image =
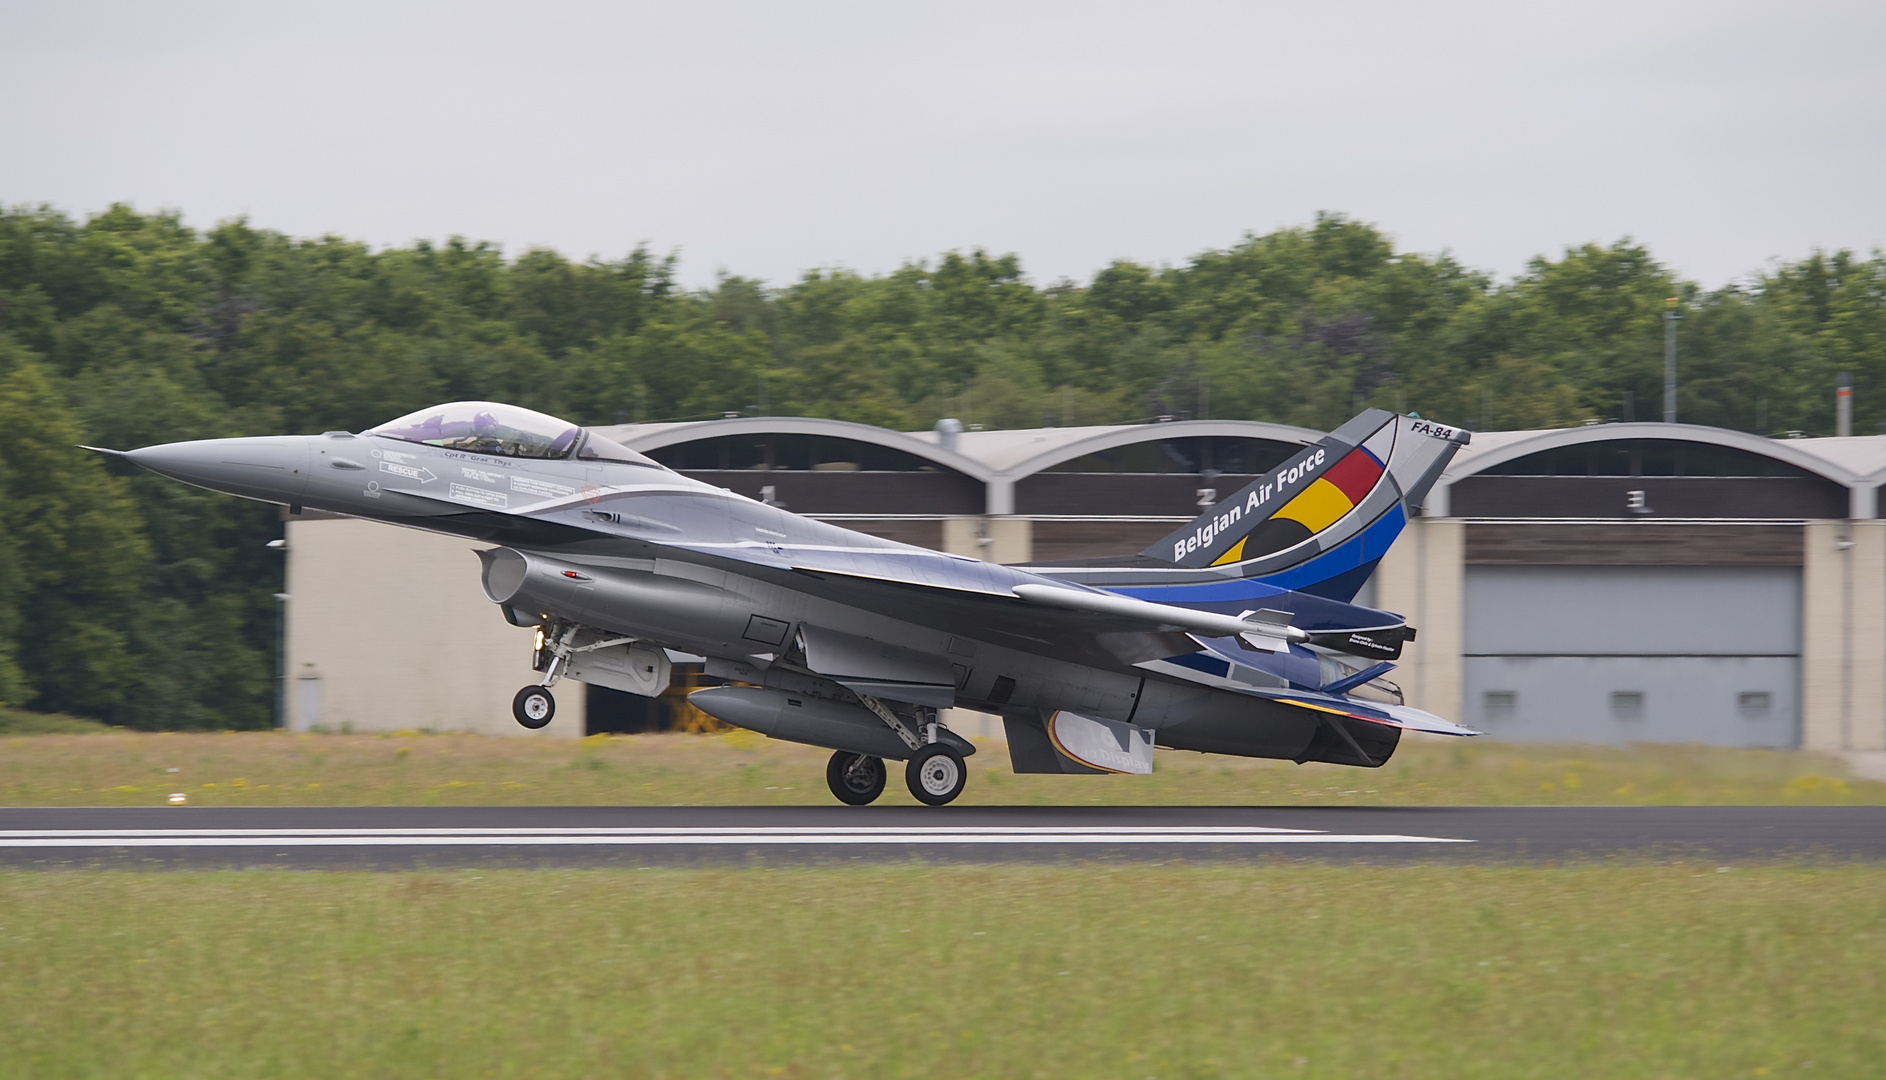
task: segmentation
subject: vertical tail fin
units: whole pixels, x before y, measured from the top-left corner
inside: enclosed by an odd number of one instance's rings
[[[1224,567],[1278,586],[1346,601],[1352,598],[1461,446],[1471,438],[1464,430],[1372,408],[1214,506],[1142,554],[1186,567]]]

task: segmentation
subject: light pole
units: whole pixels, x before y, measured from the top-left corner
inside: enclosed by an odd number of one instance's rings
[[[289,726],[286,670],[287,606],[290,596],[286,593],[275,593],[277,620],[277,637],[275,645],[275,667],[276,681],[274,710],[275,727],[284,729]]]
[[[286,660],[287,630],[287,606],[290,596],[285,592],[273,593],[276,604],[276,629],[274,655],[275,680],[274,723],[277,728],[289,727],[287,695]],[[286,554],[288,549],[286,537],[267,542],[266,547]]]
[[[1666,298],[1665,325],[1664,389],[1663,418],[1665,423],[1673,424],[1677,422],[1676,322],[1683,317],[1676,309],[1678,298]]]

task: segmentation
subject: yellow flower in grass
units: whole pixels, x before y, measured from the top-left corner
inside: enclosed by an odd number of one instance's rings
[[[1846,781],[1836,778],[1831,778],[1810,774],[1795,778],[1782,789],[1786,797],[1803,797],[1817,794],[1843,796],[1848,795],[1851,789]]]

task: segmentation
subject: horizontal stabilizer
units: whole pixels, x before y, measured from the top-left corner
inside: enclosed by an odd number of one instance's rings
[[[1274,693],[1258,691],[1259,695],[1284,703],[1319,712],[1410,730],[1458,736],[1476,736],[1483,733],[1450,722],[1419,709],[1410,706],[1358,701],[1350,698],[1316,692],[1308,693],[1296,691]]]
[[[1413,707],[1404,705],[1377,705],[1389,714],[1391,720],[1406,730],[1420,731],[1433,734],[1443,734],[1453,736],[1479,736],[1483,732],[1453,723],[1435,715]]]
[[[1380,677],[1390,665],[1380,664],[1316,690],[1280,685],[1264,685],[1252,678],[1253,670],[1228,660],[1225,654],[1209,651],[1145,662],[1136,665],[1147,671],[1251,697],[1259,698],[1317,713],[1401,729],[1459,736],[1472,736],[1482,734],[1412,707],[1350,697],[1344,691],[1362,685],[1355,678],[1370,681]]]
[[[1324,685],[1320,688],[1324,693],[1337,694],[1345,694],[1349,691],[1388,674],[1397,666],[1389,662],[1381,662]]]

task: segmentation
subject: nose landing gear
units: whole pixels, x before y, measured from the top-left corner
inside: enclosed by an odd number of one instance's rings
[[[538,626],[531,668],[544,673],[541,683],[521,689],[513,698],[513,716],[524,728],[538,730],[550,723],[555,713],[555,703],[549,689],[571,672],[578,655],[611,656],[586,672],[579,669],[573,677],[653,697],[668,682],[668,660],[635,638],[546,616],[546,622]],[[633,660],[637,647],[650,656],[645,666],[624,668],[624,663]],[[609,677],[610,671],[628,680],[627,686]],[[507,619],[515,625],[519,620],[507,609]],[[618,657],[602,650],[623,654]]]
[[[554,718],[556,707],[554,697],[546,686],[532,685],[522,688],[514,697],[512,705],[514,718],[525,728],[535,730],[545,727]]]
[[[526,729],[538,730],[548,725],[555,716],[556,704],[550,689],[561,677],[561,670],[571,654],[570,642],[576,630],[575,623],[553,623],[548,627],[540,625],[537,630],[536,643],[532,658],[532,669],[545,672],[541,684],[526,686],[514,695],[512,706],[514,719]]]

